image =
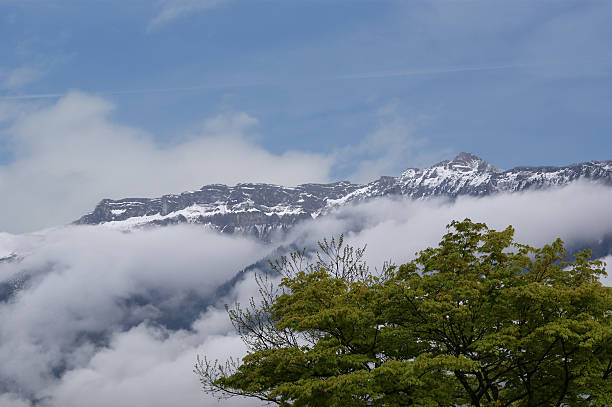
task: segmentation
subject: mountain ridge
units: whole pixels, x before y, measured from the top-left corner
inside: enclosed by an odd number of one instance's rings
[[[249,234],[268,241],[273,232],[289,230],[296,223],[323,215],[343,206],[381,197],[402,197],[408,199],[425,199],[439,197],[454,199],[460,196],[484,196],[505,192],[518,192],[531,189],[544,189],[557,186],[562,186],[581,179],[612,186],[612,160],[583,162],[562,167],[543,166],[539,167],[516,167],[509,170],[501,170],[474,154],[462,152],[451,160],[445,160],[426,168],[408,168],[397,177],[384,176],[367,184],[354,184],[348,181],[342,181],[325,184],[309,183],[290,187],[261,183],[241,183],[231,186],[220,184],[205,185],[198,190],[166,195],[156,198],[142,198],[104,199],[89,213],[76,220],[75,224],[103,225],[125,229],[185,223],[199,224],[224,233]]]

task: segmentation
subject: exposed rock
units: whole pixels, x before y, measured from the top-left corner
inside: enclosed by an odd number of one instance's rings
[[[612,185],[612,161],[594,161],[562,167],[519,167],[505,171],[495,167],[475,155],[468,153],[461,153],[452,160],[445,160],[431,167],[423,169],[409,168],[398,177],[384,177],[365,185],[357,185],[346,181],[327,184],[305,184],[294,187],[286,187],[268,184],[239,184],[232,187],[219,184],[207,185],[196,191],[190,191],[175,195],[165,195],[159,198],[129,198],[117,200],[103,199],[93,211],[77,220],[76,224],[104,224],[108,226],[128,229],[136,227],[190,223],[201,224],[224,233],[238,233],[252,235],[267,241],[272,233],[289,229],[298,222],[316,217],[337,208],[348,204],[385,196],[401,196],[410,199],[424,199],[433,197],[482,196],[503,192],[516,192],[531,189],[541,189],[565,185],[580,179]]]

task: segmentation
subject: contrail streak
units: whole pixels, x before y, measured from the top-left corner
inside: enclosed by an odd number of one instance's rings
[[[0,96],[0,100],[20,100],[33,99],[37,99],[56,98],[64,96],[67,93],[50,93],[46,94],[28,94],[24,95],[4,96]]]
[[[265,84],[264,82],[255,82],[251,83],[243,83],[207,85],[200,85],[184,87],[155,88],[147,89],[120,90],[114,91],[85,91],[93,94],[104,95],[122,95],[137,94],[160,93],[166,93],[197,90],[208,89],[218,89],[255,86]],[[64,96],[69,93],[68,91],[61,93],[31,94],[18,95],[0,96],[0,100],[17,100],[38,99],[59,98]]]
[[[372,72],[358,73],[326,78],[322,78],[320,81],[349,80],[404,77],[420,75],[464,72],[508,69],[519,68],[532,65],[530,64],[507,64],[504,65],[457,66],[440,68],[413,70]],[[258,81],[260,82],[240,83],[231,83],[209,84],[181,87],[124,90],[110,91],[94,91],[89,93],[103,95],[120,95],[179,92],[210,89],[220,89],[272,85],[278,82],[274,82]],[[68,92],[52,93],[30,94],[0,96],[0,100],[19,100],[59,98],[65,96]]]
[[[416,70],[394,71],[387,71],[351,74],[338,77],[337,79],[359,79],[382,78],[388,78],[420,75],[433,74],[450,73],[476,71],[497,70],[519,68],[529,66],[531,64],[508,64],[504,65],[491,65],[469,66],[462,66],[428,69]]]

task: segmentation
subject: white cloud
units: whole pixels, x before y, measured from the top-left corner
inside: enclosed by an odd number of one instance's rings
[[[258,290],[249,274],[223,298],[218,286],[233,277],[236,271],[270,253],[273,248],[245,238],[215,234],[194,226],[179,226],[124,233],[99,227],[73,226],[27,235],[0,234],[0,253],[17,252],[23,259],[19,262],[0,263],[0,284],[17,281],[25,275],[31,277],[20,285],[24,288],[8,301],[0,301],[0,381],[10,393],[0,395],[0,404],[15,407],[29,406],[29,399],[40,399],[40,407],[100,406],[167,405],[183,406],[216,403],[212,397],[203,393],[192,370],[197,354],[220,359],[242,355],[245,349],[228,320],[222,305],[237,300],[243,303]],[[510,224],[516,228],[518,241],[540,246],[560,237],[571,245],[596,243],[612,233],[612,220],[608,215],[612,202],[612,188],[578,182],[563,188],[479,198],[464,197],[454,201],[414,201],[382,199],[345,209],[301,225],[282,243],[297,242],[298,246],[304,246],[322,238],[344,232],[349,243],[359,245],[368,244],[367,259],[371,266],[380,266],[385,259],[401,263],[411,259],[417,250],[436,245],[450,220],[468,217],[500,230]],[[257,405],[251,401],[235,399],[219,404],[223,406]],[[180,327],[171,327],[164,318],[177,319],[187,317]],[[61,378],[52,373],[58,369],[65,369]],[[193,306],[193,296],[204,301]]]
[[[0,394],[0,404],[4,407],[32,407],[31,401],[25,400],[18,395],[13,393],[7,393],[3,394]]]
[[[150,29],[167,23],[171,21],[189,14],[214,8],[228,1],[229,0],[161,0],[158,4],[159,12],[151,21],[149,27]]]
[[[16,280],[19,276],[30,275],[24,289],[7,302],[0,302],[0,384],[12,383],[10,388],[19,389],[22,399],[43,399],[43,406],[116,405],[189,406],[204,398],[196,376],[191,373],[197,352],[222,359],[230,355],[239,356],[244,352],[241,342],[235,335],[222,304],[236,298],[243,301],[256,293],[251,281],[239,284],[221,304],[204,309],[202,304],[192,307],[189,295],[204,299],[217,295],[219,286],[230,279],[241,269],[268,253],[269,248],[249,239],[224,236],[195,227],[175,227],[127,234],[93,227],[67,227],[33,236],[19,236],[14,238],[31,240],[29,253],[20,253],[25,259],[16,263],[0,263],[0,284]],[[187,316],[188,326],[177,330],[167,328],[166,318],[177,320]],[[4,394],[3,398],[17,406],[20,402],[16,396]],[[64,367],[67,373],[60,379],[53,372]],[[10,237],[4,235],[4,246]],[[188,318],[196,319],[192,326]]]
[[[19,117],[32,112],[35,106],[31,104],[26,104],[19,101],[13,101],[9,102],[0,100],[0,125],[4,125],[13,121]],[[0,142],[2,139],[2,135],[0,132]]]
[[[250,135],[258,121],[245,113],[226,114],[207,120],[199,133],[181,142],[167,146],[158,145],[152,136],[140,130],[115,123],[108,118],[114,106],[106,100],[81,93],[73,92],[62,98],[54,104],[19,116],[13,125],[0,136],[9,140],[15,160],[8,164],[0,165],[0,231],[25,231],[69,222],[92,209],[100,199],[142,196],[148,197],[194,189],[210,183],[267,182],[288,185],[310,182],[324,182],[328,180],[332,159],[324,155],[290,151],[280,154],[270,153],[257,144]]]
[[[58,387],[53,390],[53,406],[78,407],[85,405],[102,407],[111,406],[171,406],[184,407],[217,403],[211,396],[204,394],[196,375],[192,373],[195,353],[204,353],[213,358],[225,359],[230,354],[239,355],[244,353],[244,346],[240,338],[232,334],[217,335],[209,334],[205,330],[167,332],[161,329],[148,327],[143,324],[115,336],[108,348],[97,353],[85,367],[71,371],[63,377]],[[253,401],[233,400],[222,406],[254,405]],[[223,316],[227,319],[224,311]]]
[[[104,407],[109,406],[169,406],[218,405],[226,407],[251,406],[262,406],[260,402],[248,399],[235,398],[218,403],[214,396],[203,393],[197,376],[192,373],[196,354],[203,355],[212,360],[226,360],[229,356],[240,357],[247,351],[240,337],[236,335],[224,309],[211,307],[194,322],[191,330],[172,331],[147,325],[143,323],[125,332],[116,333],[108,347],[97,352],[85,366],[70,371],[51,389],[49,406],[78,407],[83,405]],[[257,294],[257,288],[251,277],[237,284],[230,297],[243,303]]]
[[[379,266],[385,261],[390,259],[398,263],[405,262],[413,258],[416,251],[436,245],[445,231],[445,226],[453,220],[462,220],[467,217],[475,221],[487,223],[490,227],[500,230],[512,224],[515,228],[517,241],[538,247],[551,242],[557,237],[574,246],[585,244],[595,244],[604,237],[612,235],[612,218],[608,216],[612,201],[612,188],[588,183],[575,183],[566,187],[549,190],[497,195],[483,198],[461,197],[453,202],[444,199],[427,201],[379,199],[356,206],[343,209],[316,222],[305,223],[292,232],[292,238],[307,242],[348,231],[347,237],[350,242],[359,246],[367,244],[367,255],[371,266]]]

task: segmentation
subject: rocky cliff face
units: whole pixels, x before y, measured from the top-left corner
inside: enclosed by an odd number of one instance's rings
[[[612,185],[612,161],[595,161],[561,167],[519,167],[505,171],[495,167],[478,157],[468,153],[461,153],[452,160],[447,160],[425,169],[409,168],[398,177],[383,177],[366,185],[357,185],[346,181],[327,184],[307,184],[291,187],[266,184],[239,184],[233,187],[219,184],[203,186],[200,190],[184,192],[178,195],[165,195],[159,198],[131,198],[116,200],[105,199],[100,202],[93,211],[77,220],[76,224],[104,224],[111,227],[126,228],[184,223],[200,224],[220,232],[248,234],[267,240],[274,231],[286,231],[299,221],[314,218],[345,205],[379,197],[396,196],[412,199],[425,199],[433,197],[482,196],[503,192],[516,192],[531,189],[541,189],[565,185],[580,179]]]
[[[140,227],[150,225],[165,225],[183,223],[193,223],[200,224],[225,233],[237,233],[250,234],[266,240],[272,232],[286,230],[299,221],[316,217],[326,205],[328,200],[341,198],[361,187],[346,181],[328,184],[306,184],[291,188],[267,184],[239,184],[233,187],[222,185],[207,185],[196,191],[190,191],[175,195],[165,195],[160,198],[132,198],[116,200],[105,199],[98,204],[93,212],[84,216],[74,223],[81,224],[102,224],[122,228]]]

